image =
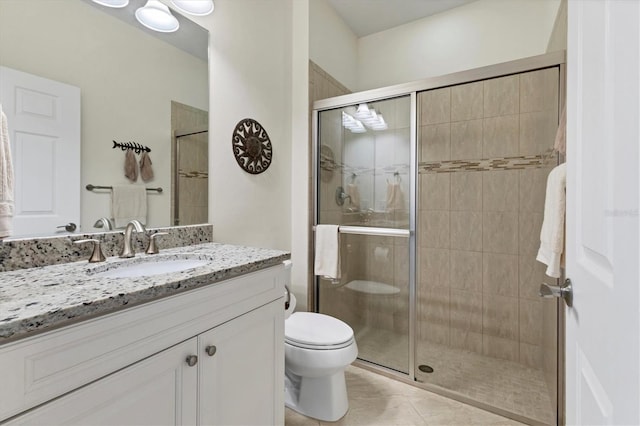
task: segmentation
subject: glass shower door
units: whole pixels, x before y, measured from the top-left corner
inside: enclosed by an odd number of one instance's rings
[[[341,319],[353,328],[361,359],[405,373],[409,372],[409,307],[410,293],[409,236],[410,180],[411,143],[410,122],[411,101],[410,96],[396,98],[319,112],[318,210],[317,224],[340,224],[340,254],[342,270],[340,280],[318,279],[318,311]]]

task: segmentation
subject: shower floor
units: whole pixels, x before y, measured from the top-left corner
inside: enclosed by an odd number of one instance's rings
[[[416,369],[416,377],[417,381],[434,385],[458,393],[481,403],[498,408],[547,424],[555,423],[549,392],[541,370],[530,368],[518,363],[485,356],[476,353],[450,348],[445,346],[418,340],[416,351],[416,363],[428,365],[434,369],[434,373],[423,373]],[[366,328],[357,331],[356,336],[360,358],[398,371],[407,372],[408,358],[408,338],[389,331]]]

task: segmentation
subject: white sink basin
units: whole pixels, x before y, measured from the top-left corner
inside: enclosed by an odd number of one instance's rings
[[[125,278],[152,276],[189,270],[207,265],[210,261],[195,259],[166,259],[158,260],[155,259],[131,264],[126,264],[115,266],[111,269],[96,273],[91,275],[98,277]]]

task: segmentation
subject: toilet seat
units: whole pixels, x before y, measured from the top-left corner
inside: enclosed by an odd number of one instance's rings
[[[323,314],[307,312],[296,312],[289,317],[285,322],[285,342],[293,346],[306,349],[323,350],[339,349],[344,348],[350,345],[354,342],[353,330],[345,323],[335,318]]]

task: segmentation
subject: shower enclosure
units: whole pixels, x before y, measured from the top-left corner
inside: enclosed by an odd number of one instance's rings
[[[171,218],[171,223],[175,225],[187,225],[204,223],[208,222],[208,112],[176,101],[171,101],[172,156],[171,161],[172,188],[171,195],[172,199]]]
[[[545,278],[543,266],[535,261],[543,213],[546,177],[559,160],[552,150],[563,97],[564,51],[416,82],[314,102],[315,189],[316,193],[315,224],[340,224],[340,254],[343,272],[340,280],[315,280],[315,309],[343,320],[354,329],[362,365],[415,382],[423,387],[522,421],[556,424],[558,417],[558,302],[538,297],[538,288]]]

